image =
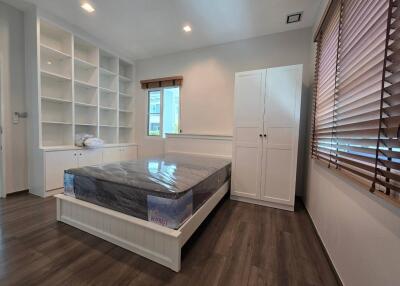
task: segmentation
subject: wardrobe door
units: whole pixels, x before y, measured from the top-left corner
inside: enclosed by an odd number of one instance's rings
[[[267,69],[267,79],[265,105],[263,143],[262,183],[261,188],[261,199],[273,203],[278,207],[282,206],[285,209],[291,209],[294,205],[298,141],[302,80],[302,65],[273,68]]]
[[[236,73],[235,80],[234,132],[233,153],[232,178],[232,186],[231,195],[255,199],[260,199],[261,173],[262,143],[262,136],[263,112],[265,88],[265,80],[266,70],[258,70],[254,71]]]

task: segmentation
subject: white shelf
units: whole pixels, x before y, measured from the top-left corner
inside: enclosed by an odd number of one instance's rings
[[[114,107],[100,106],[100,109],[105,110],[115,111],[118,110]]]
[[[130,95],[126,93],[120,92],[119,91],[119,95],[125,97],[129,98],[133,98],[133,95]]]
[[[70,122],[54,121],[42,121],[43,124],[51,124],[66,125],[72,125],[72,123]]]
[[[116,94],[117,92],[118,91],[114,90],[108,88],[102,87],[100,85],[100,90],[106,92],[107,93],[111,93],[112,95],[112,93]]]
[[[79,102],[75,101],[75,105],[80,106],[95,108],[97,108],[97,105],[96,104],[92,104],[83,102]]]
[[[46,148],[55,148],[74,145],[74,135],[80,133],[89,133],[104,139],[106,144],[113,146],[119,143],[128,144],[134,140],[133,136],[134,92],[134,68],[132,64],[106,51],[100,49],[88,41],[78,37],[49,22],[40,20],[39,35],[36,44],[40,52],[39,75],[39,106],[32,107],[40,110],[39,121],[41,130],[39,146]]]
[[[71,58],[71,55],[67,54],[62,51],[56,49],[52,47],[48,46],[44,44],[41,44],[40,46],[43,53],[47,54],[52,57],[58,60],[61,60]]]
[[[122,81],[126,82],[130,82],[128,83],[132,82],[132,79],[129,78],[121,75],[119,75],[119,79]]]
[[[62,99],[63,98],[48,97],[42,96],[41,99],[46,101],[53,102],[68,103],[72,103],[72,100]]]
[[[104,68],[100,68],[100,73],[106,76],[111,76],[116,77],[117,75],[117,74]]]
[[[71,79],[71,78],[64,75],[59,74],[51,72],[41,69],[41,73],[42,75],[56,79],[66,80],[70,81]]]
[[[78,58],[75,57],[74,62],[75,60],[75,65],[76,65],[84,69],[97,69],[97,65],[93,64],[82,59]]]
[[[88,82],[86,82],[79,80],[75,79],[75,84],[79,85],[83,87],[97,89],[97,85],[92,84]]]
[[[103,124],[98,125],[101,127],[112,128],[119,128],[115,125],[111,125]]]
[[[94,123],[85,123],[81,122],[83,123],[77,123],[76,121],[75,125],[82,126],[93,126],[93,127],[98,125]]]

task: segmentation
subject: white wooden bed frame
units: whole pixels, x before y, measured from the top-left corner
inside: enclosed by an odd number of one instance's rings
[[[77,228],[108,241],[169,268],[179,273],[181,266],[181,248],[229,190],[230,184],[229,180],[193,215],[177,230],[168,228],[90,203],[61,194],[55,196],[57,201],[57,220]],[[232,145],[231,138],[227,136],[187,135],[175,135],[167,137],[165,147],[166,153],[180,153],[229,157]],[[175,147],[180,144],[186,148],[180,152]]]

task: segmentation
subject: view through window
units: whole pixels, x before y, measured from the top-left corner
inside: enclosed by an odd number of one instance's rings
[[[167,133],[175,134],[179,133],[180,107],[180,87],[167,87],[169,88],[156,89],[148,91],[148,136],[161,136],[165,137]]]

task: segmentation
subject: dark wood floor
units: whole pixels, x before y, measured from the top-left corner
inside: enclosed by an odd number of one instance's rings
[[[177,273],[102,240],[66,225],[55,221],[56,204],[53,198],[42,199],[25,193],[16,195],[0,200],[0,285],[187,285],[191,286],[204,285],[337,285],[335,278],[304,208],[301,203],[297,204],[295,213],[283,211],[231,201],[227,199],[220,204],[184,247],[181,273]]]

